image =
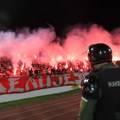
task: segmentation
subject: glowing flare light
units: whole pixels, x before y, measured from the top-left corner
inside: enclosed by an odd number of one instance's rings
[[[21,71],[23,70],[26,65],[30,68],[32,67],[32,63],[35,62],[40,64],[43,63],[48,63],[53,66],[57,67],[58,62],[63,62],[67,63],[63,66],[68,69],[69,65],[68,61],[71,61],[74,66],[79,69],[81,66],[87,69],[89,66],[88,62],[88,58],[86,57],[87,53],[88,46],[92,44],[99,43],[103,43],[107,44],[111,47],[114,54],[113,55],[113,61],[115,61],[120,60],[120,53],[119,49],[120,41],[119,43],[120,33],[120,29],[114,31],[110,33],[104,29],[100,26],[99,26],[95,24],[85,28],[78,26],[73,26],[73,28],[67,31],[65,31],[69,33],[65,33],[65,38],[60,38],[56,36],[56,33],[53,28],[40,28],[36,30],[30,31],[29,30],[29,29],[22,30],[19,33],[7,31],[8,32],[0,31],[0,59],[2,56],[6,56],[10,58],[12,62],[12,66],[14,67],[14,75],[16,75],[18,64],[17,64],[19,60],[22,61]],[[75,61],[79,61],[78,62],[79,67],[76,67],[77,62]],[[83,65],[79,63],[82,61]]]

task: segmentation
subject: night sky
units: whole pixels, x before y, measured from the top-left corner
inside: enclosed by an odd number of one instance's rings
[[[102,26],[109,31],[120,27],[120,7],[118,3],[115,0],[110,2],[105,3],[100,1],[90,0],[0,0],[0,30],[9,29],[18,29],[20,28],[27,27],[31,29],[35,29],[39,27],[46,27],[50,24],[54,27],[57,34],[60,35],[65,28],[76,24],[80,24],[84,26],[92,24],[97,24]]]

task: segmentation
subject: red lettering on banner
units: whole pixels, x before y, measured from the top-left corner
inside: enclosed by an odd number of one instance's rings
[[[4,87],[3,86],[0,82],[0,93],[6,93],[6,88]]]
[[[27,82],[25,86],[25,90],[27,91],[31,90],[30,84],[32,84],[33,88],[33,89],[37,89],[38,87],[38,85],[35,79],[31,77],[27,80]]]
[[[70,74],[66,74],[64,75],[65,81],[64,85],[65,83],[65,85],[74,84],[74,81],[70,81]]]
[[[8,93],[15,92],[23,92],[25,90],[23,88],[19,88],[14,85],[19,84],[19,78],[10,78],[7,80],[11,83],[9,84],[10,86],[10,90],[9,88]]]
[[[58,84],[57,81],[53,81],[52,83],[54,87],[61,86],[63,81],[63,80],[62,76],[58,76]]]
[[[80,84],[82,77],[85,77],[86,74],[80,73],[74,73],[72,74],[57,75],[49,76],[50,75],[44,76],[46,75],[39,77],[34,77],[36,76],[30,77],[26,76],[22,77],[4,78],[0,78],[0,94],[17,93],[26,92],[35,90],[40,89],[56,87],[61,86],[71,85]]]

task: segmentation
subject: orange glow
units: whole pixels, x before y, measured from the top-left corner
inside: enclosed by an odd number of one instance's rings
[[[27,33],[23,31],[19,33],[15,34],[17,33],[13,31],[12,32],[8,31],[5,32],[1,31],[0,34],[0,38],[1,42],[0,47],[0,57],[5,56],[9,57],[10,58],[12,62],[12,66],[14,66],[14,75],[16,74],[18,65],[17,62],[21,61],[20,71],[21,70],[25,69],[24,68],[26,66],[30,68],[32,63],[36,63],[40,64],[44,63],[48,63],[53,66],[57,68],[57,64],[60,62],[65,62],[65,68],[67,68],[70,66],[68,62],[69,61],[77,68],[79,69],[81,67],[87,68],[89,66],[87,62],[85,61],[88,61],[87,53],[88,47],[92,44],[100,43],[104,43],[108,45],[112,48],[113,54],[113,61],[115,61],[120,60],[120,49],[119,51],[120,43],[120,39],[119,41],[120,36],[120,32],[119,30],[113,31],[116,33],[111,33],[102,27],[95,24],[92,25],[83,29],[81,26],[77,27],[77,26],[72,28],[65,34],[65,38],[64,39],[57,36],[56,33],[55,29],[47,28],[41,28],[31,31],[27,30]],[[77,63],[76,61],[78,60],[79,67],[77,67]],[[25,63],[25,66],[23,64],[21,63]],[[83,71],[82,68],[81,71]]]
[[[58,56],[57,58],[57,62],[58,61],[62,60],[62,56]]]

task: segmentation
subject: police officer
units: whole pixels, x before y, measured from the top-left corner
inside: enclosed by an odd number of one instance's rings
[[[119,68],[112,63],[112,52],[111,48],[107,45],[102,43],[97,43],[99,44],[94,44],[89,46],[88,53],[88,58],[92,66],[92,70],[86,78],[81,83],[82,90],[82,94],[80,106],[80,111],[78,119],[81,120],[120,120],[120,68]]]

